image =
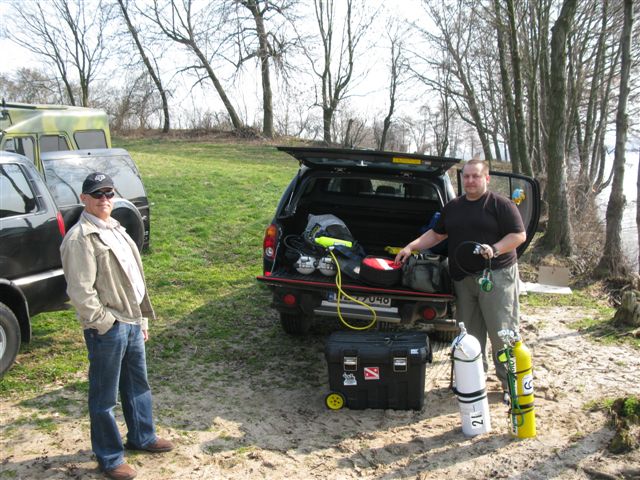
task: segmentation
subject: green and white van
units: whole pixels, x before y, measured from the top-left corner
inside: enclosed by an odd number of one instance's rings
[[[39,171],[43,171],[40,155],[46,152],[66,150],[105,148],[111,148],[111,141],[107,114],[103,111],[98,109],[59,105],[36,105],[16,103],[7,103],[3,101],[0,110],[0,150],[15,152],[23,155],[32,160]]]

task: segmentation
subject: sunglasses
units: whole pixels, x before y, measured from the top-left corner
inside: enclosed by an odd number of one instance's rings
[[[89,195],[93,198],[96,199],[100,199],[103,197],[107,197],[105,198],[110,199],[115,196],[115,192],[113,190],[107,192],[99,190],[98,191],[92,192],[87,195]]]

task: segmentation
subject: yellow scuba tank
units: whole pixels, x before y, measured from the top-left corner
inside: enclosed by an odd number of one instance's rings
[[[515,372],[516,402],[512,401],[511,409],[513,433],[520,438],[531,438],[536,436],[536,427],[534,405],[534,395],[532,365],[532,358],[531,353],[527,346],[523,344],[519,336],[516,340],[512,350],[515,361]]]
[[[536,436],[536,427],[534,405],[534,394],[531,352],[522,341],[519,335],[510,331],[501,331],[500,334],[505,342],[505,349],[499,352],[498,358],[502,363],[506,364],[509,383],[509,393],[511,397],[511,406],[510,410],[512,434],[520,438],[531,438]]]

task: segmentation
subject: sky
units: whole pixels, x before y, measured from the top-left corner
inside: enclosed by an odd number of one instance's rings
[[[31,53],[21,47],[18,46],[7,39],[0,39],[0,50],[1,54],[0,69],[0,73],[13,73],[17,68],[24,67],[36,67],[36,61],[31,57]],[[0,18],[2,18],[2,14],[0,12]]]
[[[349,103],[366,118],[372,118],[384,110],[387,103],[388,50],[360,52],[361,56],[369,56],[371,67],[365,79],[360,81],[354,96],[349,99]],[[255,74],[258,70],[248,70],[248,73],[243,74],[240,82],[233,82],[244,87],[235,93],[227,81],[224,86],[230,90],[229,95],[237,105],[240,114],[250,123],[256,120],[260,121],[261,85]],[[203,106],[215,105],[211,110],[222,111],[219,99],[209,81],[203,83],[204,88],[197,87],[191,92],[194,79],[185,79],[177,88],[173,88],[174,94],[173,101],[174,105],[183,105],[185,109],[203,109]],[[38,67],[39,63],[32,53],[5,38],[0,38],[0,52],[2,52],[0,64],[0,73],[9,74],[22,67]],[[409,20],[415,17],[415,12],[422,9],[420,0],[398,0],[394,7],[399,5],[403,8],[396,8],[393,13]],[[9,0],[0,0],[0,19],[4,18],[10,10]],[[377,28],[381,33],[374,32],[372,37],[383,38],[384,23],[379,22]],[[370,4],[390,5],[382,0],[368,0]],[[405,102],[404,108],[412,108],[411,102]],[[309,29],[317,29],[316,25],[309,25]],[[358,61],[357,66],[362,66],[364,62]],[[311,94],[313,86],[306,91]],[[179,50],[175,47],[176,56]],[[399,108],[404,107],[400,102]]]
[[[27,50],[17,46],[3,35],[2,36],[3,30],[0,30],[0,50],[1,54],[0,69],[0,73],[9,73],[16,70],[26,58],[28,63],[33,61],[31,58],[31,54]],[[0,0],[0,24],[6,24],[5,20],[9,10],[10,6],[6,0]]]

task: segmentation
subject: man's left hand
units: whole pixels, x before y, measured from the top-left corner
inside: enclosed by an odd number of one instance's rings
[[[149,339],[149,335],[148,330],[142,330],[143,336],[143,338],[145,342]]]

